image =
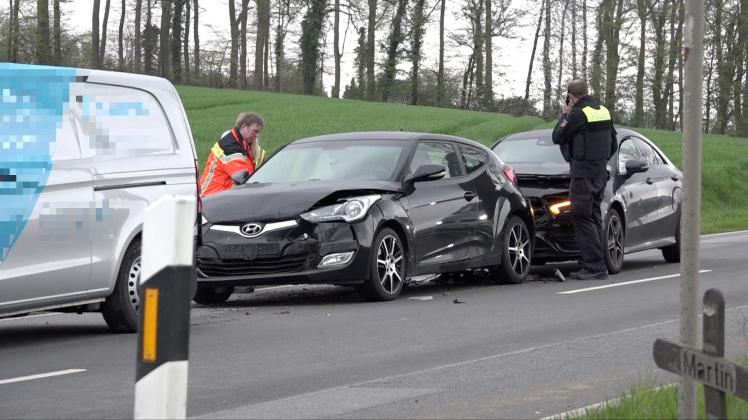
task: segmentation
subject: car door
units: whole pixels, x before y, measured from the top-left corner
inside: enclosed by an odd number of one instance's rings
[[[651,224],[656,221],[659,202],[657,187],[649,172],[628,174],[625,168],[626,161],[632,159],[642,160],[643,156],[637,147],[634,138],[628,137],[621,142],[618,153],[618,178],[615,183],[619,185],[617,190],[626,207],[625,221],[626,227],[626,233],[625,242],[627,247],[649,241],[654,236],[651,231]]]
[[[413,223],[415,238],[415,255],[420,272],[429,272],[444,264],[466,259],[469,254],[469,246],[476,216],[474,201],[476,194],[472,183],[464,177],[464,170],[453,144],[449,142],[437,141],[421,141],[417,146],[409,167],[411,173],[424,164],[437,164],[446,167],[446,174],[444,179],[414,183],[414,192],[408,196],[410,217]]]
[[[498,195],[495,183],[487,171],[489,157],[484,150],[470,145],[460,144],[459,148],[468,181],[472,183],[477,196],[469,202],[474,206],[477,218],[473,222],[474,228],[471,233],[473,240],[469,254],[471,258],[486,257],[491,251],[494,244],[494,216]]]
[[[680,194],[680,176],[672,171],[662,156],[647,141],[637,137],[636,142],[637,146],[641,152],[644,160],[649,164],[650,168],[648,172],[650,178],[654,181],[657,186],[658,196],[658,209],[655,221],[651,225],[654,236],[651,240],[657,240],[673,236],[679,220],[677,209],[676,197]]]
[[[38,309],[85,300],[89,287],[94,217],[91,161],[81,157],[78,141],[68,112],[63,112],[57,130],[53,128],[54,138],[49,144],[49,175],[31,183],[36,167],[30,161],[23,167],[26,171],[11,170],[15,192],[21,192],[23,201],[29,208],[16,208],[13,236],[0,261],[0,313]]]

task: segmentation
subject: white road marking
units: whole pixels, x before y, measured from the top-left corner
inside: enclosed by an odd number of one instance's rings
[[[641,283],[649,282],[671,278],[680,277],[680,273],[674,274],[654,277],[611,284],[566,291],[556,293],[561,295],[568,294],[574,294],[605,289]],[[699,273],[701,274],[711,272],[714,270],[702,270]]]
[[[701,235],[702,238],[706,238],[722,236],[733,235],[748,234],[748,230],[740,230],[738,231],[734,231],[726,232],[711,234]]]
[[[52,377],[83,372],[87,369],[69,369],[65,370],[45,373],[14,378],[8,379],[0,380],[0,385],[13,383],[27,381]]]

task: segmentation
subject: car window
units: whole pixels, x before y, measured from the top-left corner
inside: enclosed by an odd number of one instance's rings
[[[656,151],[647,143],[641,139],[635,138],[636,143],[638,148],[642,154],[642,159],[646,162],[651,165],[660,165],[664,164],[664,162]]]
[[[641,154],[634,143],[633,139],[626,139],[620,144],[619,149],[618,156],[619,174],[626,174],[626,161],[633,159],[637,159],[642,160]]]
[[[500,157],[502,161],[509,164],[518,163],[540,163],[553,162],[562,164],[566,163],[558,145],[554,144],[550,135],[545,136],[529,137],[507,137],[493,147],[493,151]]]
[[[69,105],[75,120],[83,157],[114,158],[169,153],[174,152],[174,141],[171,129],[160,105],[154,97],[142,91],[124,87],[99,85],[86,83],[76,87],[74,92],[75,102]]]
[[[481,168],[484,164],[488,162],[488,158],[487,154],[483,151],[477,148],[471,146],[459,145],[460,149],[467,174],[469,174]]]
[[[458,159],[453,146],[449,143],[435,142],[420,142],[417,147],[410,166],[410,173],[415,173],[418,167],[429,164],[433,164],[440,165],[446,168],[446,174],[444,178],[454,177],[463,175]]]

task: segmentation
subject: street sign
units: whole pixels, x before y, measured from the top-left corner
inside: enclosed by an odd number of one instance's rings
[[[706,419],[720,419],[727,418],[726,393],[730,393],[744,400],[748,400],[748,369],[724,359],[724,326],[725,304],[723,294],[718,289],[708,289],[704,297],[703,322],[703,333],[704,337],[703,352],[684,345],[660,339],[656,339],[653,350],[654,360],[658,367],[704,385]],[[683,415],[679,410],[679,418],[691,418]]]

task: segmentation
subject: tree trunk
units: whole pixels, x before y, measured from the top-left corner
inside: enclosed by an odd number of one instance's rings
[[[392,30],[388,39],[387,48],[387,56],[385,62],[382,86],[382,98],[384,102],[388,101],[391,89],[396,75],[397,57],[400,45],[404,38],[402,31],[402,21],[404,17],[408,0],[397,0],[397,8],[392,23]]]
[[[721,122],[725,116],[720,112],[720,106],[722,86],[724,82],[724,77],[723,73],[724,69],[724,62],[722,46],[722,16],[724,3],[723,0],[715,0],[715,7],[714,34],[714,46],[716,53],[717,83],[718,87],[717,100],[717,112],[715,126],[713,131],[721,134],[723,132],[720,128],[722,124]]]
[[[619,45],[620,29],[623,23],[623,16],[625,0],[613,0],[611,4],[609,26],[607,27],[606,54],[606,83],[605,104],[611,114],[614,114],[617,100],[616,91],[620,57],[618,49]]]
[[[572,16],[571,19],[572,23],[571,26],[571,36],[572,62],[572,70],[571,75],[574,80],[578,77],[577,72],[577,27],[576,0],[572,0],[571,7]]]
[[[304,89],[304,93],[309,95],[314,94],[315,86],[319,73],[320,57],[321,55],[320,42],[327,0],[311,0],[306,14],[302,22],[301,27],[302,33],[300,42],[301,54],[301,66]]]
[[[739,41],[738,47],[736,52],[739,65],[736,82],[735,93],[736,135],[742,137],[748,137],[748,72],[745,65],[745,61],[748,60],[748,0],[740,0],[740,15],[738,23],[739,33],[738,35]],[[743,82],[743,76],[747,76],[744,84]]]
[[[375,28],[376,22],[377,0],[368,0],[368,19],[367,42],[367,60],[366,64],[367,70],[366,97],[367,100],[373,100],[376,93],[374,66],[375,62]]]
[[[154,59],[155,40],[151,38],[152,36],[152,5],[151,0],[146,0],[146,28],[143,34],[143,42],[144,67],[143,69],[145,74],[153,74],[154,70],[153,57]]]
[[[544,34],[543,57],[544,86],[543,105],[543,118],[548,120],[551,116],[551,98],[552,90],[550,54],[550,44],[551,30],[550,19],[551,15],[550,10],[550,0],[546,0],[545,9],[545,27]]]
[[[557,77],[556,93],[555,98],[561,98],[563,86],[562,85],[562,79],[564,68],[564,50],[565,38],[566,30],[562,30],[560,36],[559,59],[559,67]],[[568,9],[569,4],[569,0],[565,0],[562,15],[561,28],[566,28],[566,17]],[[557,114],[561,112],[559,101],[553,102]]]
[[[474,63],[474,55],[470,55],[467,67],[463,75],[463,80],[461,93],[460,106],[462,109],[466,109],[468,105],[469,99],[468,88],[471,83],[470,78]]]
[[[602,89],[601,71],[602,61],[602,57],[605,34],[603,32],[604,28],[603,21],[603,16],[605,12],[604,2],[597,7],[596,20],[597,38],[594,50],[592,54],[592,64],[590,79],[590,86],[594,95],[601,99]]]
[[[61,19],[60,0],[54,0],[53,5],[53,63],[56,65],[61,65],[62,61],[61,34]]]
[[[142,0],[136,0],[135,11],[135,20],[134,47],[134,72],[138,73],[142,73],[142,30],[141,26],[142,6]]]
[[[183,78],[186,83],[189,83],[191,78],[190,58],[189,49],[190,25],[191,21],[191,0],[185,0],[184,21],[184,30],[182,52],[183,50]]]
[[[650,0],[637,0],[637,12],[640,22],[640,39],[637,63],[637,71],[635,87],[635,106],[632,124],[637,127],[644,127],[644,110],[643,106],[644,94],[643,84],[644,86],[645,64],[646,34],[647,11]]]
[[[174,6],[172,24],[171,53],[172,71],[172,77],[175,83],[182,83],[183,79],[182,52],[183,20],[185,0],[172,0]]]
[[[118,33],[118,69],[121,71],[125,71],[124,42],[124,25],[126,13],[126,0],[122,0],[121,7],[121,16],[119,24]]]
[[[476,102],[480,102],[484,96],[485,91],[484,76],[484,58],[483,47],[485,39],[483,28],[483,0],[478,0],[477,10],[474,10],[473,23],[474,30],[473,45],[473,54],[475,58],[475,65],[474,69],[476,92]]]
[[[14,0],[9,0],[9,17],[7,41],[7,58],[9,62],[12,62],[13,34],[13,30],[14,24],[12,10],[13,10]]]
[[[653,69],[663,69],[665,62],[665,34],[664,30],[666,18],[668,12],[669,2],[662,2],[657,9],[657,14],[653,9],[652,14],[652,20],[655,39],[655,49],[653,63]],[[662,83],[663,75],[663,71],[654,71],[652,81],[652,100],[654,112],[655,127],[661,129],[665,127],[665,117],[666,109]]]
[[[270,45],[269,39],[270,35],[269,29],[270,25],[270,16],[268,15],[267,19],[267,23],[264,29],[264,47],[263,51],[264,55],[263,64],[263,89],[268,90],[270,87],[269,77],[270,69],[269,65],[270,55],[269,51]],[[269,4],[268,9],[269,11]]]
[[[340,28],[340,0],[334,0],[334,18],[333,29],[334,43],[333,47],[334,59],[334,83],[331,96],[334,98],[339,98],[340,94],[340,77],[341,65],[340,61],[341,59],[339,34]]]
[[[199,29],[199,0],[194,0],[194,6],[193,11],[194,15],[193,30],[193,34],[194,52],[193,56],[194,64],[194,74],[195,78],[200,78],[200,52]]]
[[[36,45],[36,60],[37,64],[51,64],[52,60],[52,57],[50,45],[49,10],[48,0],[37,0],[37,22]]]
[[[416,3],[414,7],[413,22],[412,45],[411,49],[412,61],[411,90],[411,95],[410,102],[413,106],[418,104],[419,78],[420,64],[422,53],[422,47],[424,32],[424,12],[425,0],[416,0]]]
[[[256,0],[257,6],[257,32],[255,48],[254,79],[253,85],[255,89],[262,89],[264,86],[264,63],[266,39],[266,27],[269,27],[270,11],[270,7],[269,0]]]
[[[278,21],[275,40],[275,55],[276,69],[274,90],[277,92],[281,91],[283,86],[282,83],[283,72],[284,50],[285,26],[290,18],[290,0],[280,0],[278,3]]]
[[[162,5],[161,12],[161,21],[159,41],[159,76],[169,79],[170,75],[169,61],[171,52],[170,51],[170,45],[169,40],[170,40],[171,6],[172,0],[161,0]]]
[[[103,15],[102,25],[100,47],[99,52],[100,62],[102,66],[105,64],[106,51],[107,35],[107,30],[110,8],[111,0],[106,0],[104,11],[104,17]]]
[[[237,73],[238,69],[239,53],[239,28],[238,26],[239,22],[236,18],[235,0],[228,0],[230,32],[231,37],[229,72],[229,85],[233,87],[238,87],[238,77]]]
[[[587,56],[588,54],[587,15],[587,7],[586,0],[582,0],[583,26],[583,41],[582,64],[582,76],[585,81],[589,80],[588,79]]]
[[[355,63],[357,69],[356,78],[358,83],[357,90],[353,92],[353,97],[357,99],[363,99],[365,94],[366,88],[366,30],[363,26],[358,29],[358,38]]]
[[[485,21],[485,85],[484,96],[482,99],[484,108],[489,109],[493,102],[493,63],[492,56],[493,50],[492,46],[493,30],[492,0],[485,0],[485,10],[486,14]]]
[[[671,130],[674,119],[674,73],[680,49],[679,46],[679,40],[682,36],[679,32],[680,27],[676,27],[676,19],[680,9],[679,5],[681,2],[680,0],[671,8],[669,52],[667,73],[665,79],[665,92],[664,96],[668,105],[667,110],[666,127]]]
[[[100,67],[99,54],[99,20],[100,4],[100,0],[93,0],[92,18],[91,47],[91,68],[96,69]],[[20,0],[16,0],[17,4]]]
[[[725,48],[726,54],[719,50],[717,63],[718,75],[717,117],[716,126],[716,131],[721,134],[726,134],[729,121],[729,113],[730,91],[732,86],[735,70],[735,65],[731,51],[735,48],[734,41],[734,22],[731,20],[725,23],[726,30],[724,42],[718,45]],[[721,8],[725,4],[720,0],[717,3],[718,10],[716,12],[717,16],[721,16]],[[715,28],[722,28],[722,24],[717,24],[715,18]]]
[[[444,104],[445,89],[444,82],[444,54],[445,42],[444,38],[445,32],[445,8],[446,0],[441,0],[440,18],[439,35],[439,58],[437,78],[437,106],[443,106]]]
[[[240,87],[246,90],[249,86],[247,70],[247,25],[249,9],[249,0],[241,0],[240,14],[239,45],[239,69]],[[261,32],[258,28],[256,35],[258,45],[261,41]],[[255,55],[261,55],[261,47],[256,46],[256,50]],[[257,72],[257,67],[254,68]],[[257,77],[255,74],[255,81]],[[257,61],[256,57],[255,64]]]
[[[541,8],[538,15],[538,20],[535,33],[528,71],[526,83],[525,95],[524,98],[526,101],[529,100],[534,60],[536,52],[538,40],[543,20],[543,16],[545,8],[546,0],[541,0]]]

